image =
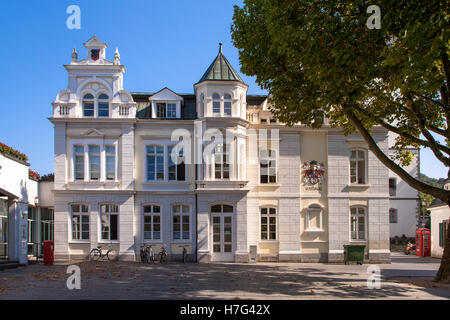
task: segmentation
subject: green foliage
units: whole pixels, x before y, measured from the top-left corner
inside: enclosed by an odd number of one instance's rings
[[[346,134],[357,130],[347,116],[350,109],[367,130],[379,124],[400,134],[396,141],[394,158],[404,165],[409,164],[412,155],[405,150],[405,146],[441,148],[428,138],[424,140],[423,135],[430,132],[441,134],[447,139],[448,91],[448,80],[443,65],[448,62],[449,50],[449,1],[436,1],[383,0],[375,2],[381,9],[381,29],[368,29],[366,22],[370,15],[366,11],[369,5],[367,1],[267,0],[245,0],[243,8],[235,6],[231,31],[234,44],[238,49],[243,73],[256,77],[257,83],[271,94],[271,110],[278,119],[290,126],[299,122],[317,129],[322,125],[322,117],[327,117],[331,125],[343,127]],[[448,156],[436,151],[437,157],[448,167],[450,163]]]

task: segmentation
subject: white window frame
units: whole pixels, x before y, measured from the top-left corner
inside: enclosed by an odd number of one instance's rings
[[[72,144],[73,160],[73,180],[76,181],[84,181],[85,179],[85,174],[86,170],[85,165],[85,145],[75,144],[73,146]],[[83,175],[82,179],[77,179],[76,176],[77,169],[76,164],[77,163],[76,160],[77,157],[82,157],[83,161],[82,163],[83,169],[82,171]],[[83,149],[82,153],[77,153],[74,149],[78,147],[80,147]]]
[[[86,243],[90,242],[91,233],[91,229],[90,225],[91,221],[90,216],[89,205],[85,203],[70,203],[69,206],[69,228],[70,232],[69,236],[70,242],[77,242]],[[80,239],[74,239],[73,236],[73,217],[75,216],[80,216],[78,233],[80,237]],[[82,239],[83,235],[83,226],[82,217],[84,216],[88,217],[88,224],[89,228],[88,233],[88,239]],[[74,212],[73,210],[73,206],[79,206],[80,210],[79,212]],[[84,206],[87,208],[87,212],[83,212],[82,210],[82,206]]]
[[[174,146],[175,141],[161,140],[144,140],[142,145],[144,152],[144,171],[145,173],[144,184],[158,184],[163,183],[180,184],[184,184],[189,183],[188,179],[188,175],[189,165],[185,163],[185,180],[169,180],[168,156],[170,156],[168,153],[169,146]],[[148,174],[147,151],[147,147],[155,145],[163,146],[163,156],[164,172],[164,176],[163,180],[148,180]],[[186,160],[187,149],[183,149],[184,156]]]
[[[175,203],[171,204],[171,237],[173,242],[181,243],[185,243],[189,242],[189,244],[192,240],[192,222],[191,205],[186,203]],[[189,238],[187,239],[183,239],[183,216],[188,216],[189,218]],[[176,216],[180,216],[180,239],[175,239],[174,234],[174,217]],[[176,206],[180,206],[180,212],[176,213],[175,214],[174,207]],[[182,212],[183,206],[187,206],[188,207],[188,211],[189,212],[185,213]]]
[[[365,242],[367,241],[368,229],[368,215],[367,208],[363,206],[351,206],[350,209],[350,221],[349,225],[350,229],[350,241],[353,242]],[[357,239],[353,239],[352,234],[352,209],[356,209],[357,215],[356,213],[357,218],[356,222],[357,230],[356,229],[357,235]],[[359,232],[360,234],[359,227],[359,223],[358,219],[360,215],[364,217],[364,239],[359,239]],[[363,210],[363,214],[360,214],[359,210]]]
[[[368,175],[367,170],[368,172],[368,154],[367,150],[359,148],[352,148],[351,150],[350,148],[349,163],[349,181],[351,185],[365,185],[368,183],[367,179]],[[364,177],[363,175],[364,180],[362,183],[358,182],[359,171],[358,166],[358,162],[362,159],[359,159],[359,155],[358,154],[359,152],[363,152],[364,158]],[[356,181],[352,183],[351,165],[352,161],[356,161],[356,165],[355,170],[356,168]],[[355,150],[356,158],[352,158],[352,154],[353,150],[354,152]]]
[[[114,144],[110,145],[109,144],[105,144],[104,149],[105,147],[105,180],[109,181],[113,181],[116,180],[116,173],[117,175],[116,168],[116,147]],[[107,163],[108,157],[114,157],[114,175],[113,179],[108,179],[108,174]],[[114,149],[114,153],[108,153],[107,148],[109,147],[113,147]]]
[[[155,203],[144,203],[142,206],[142,243],[159,243],[163,241],[163,208],[161,204]],[[150,222],[151,228],[151,239],[146,239],[145,236],[145,217],[147,217],[150,216],[151,218],[151,224]],[[154,216],[159,216],[160,232],[159,230],[160,235],[159,239],[155,239],[153,234],[154,230]],[[151,208],[151,212],[146,213],[144,208],[148,206],[152,207]],[[154,212],[154,208],[155,206],[159,207],[160,212]]]
[[[145,147],[145,169],[146,175],[145,177],[147,182],[163,182],[165,181],[166,173],[166,146],[159,144],[147,144]],[[149,156],[153,156],[154,158],[154,167],[155,165],[154,179],[149,179],[149,173],[148,168],[149,162]],[[158,179],[158,163],[157,158],[159,157],[163,158],[162,159],[163,169],[163,175],[162,179]],[[149,147],[154,147],[154,152],[149,154],[148,149]],[[162,148],[162,153],[158,153],[158,147]]]
[[[223,116],[227,117],[231,117],[233,113],[233,99],[232,94],[227,92],[227,93],[224,94],[223,103],[223,113],[222,111]],[[230,112],[228,115],[226,112],[226,103],[229,103],[230,105]],[[226,98],[227,94],[230,98]]]
[[[222,116],[223,112],[222,111],[222,101],[221,96],[219,93],[215,92],[216,93],[213,93],[211,97],[212,97],[212,108],[211,112],[213,116],[217,117],[218,116]],[[219,111],[217,112],[213,111],[215,110],[214,104],[217,103],[219,104]],[[215,95],[217,95],[220,97],[218,98],[214,98]]]
[[[109,182],[118,182],[118,165],[119,161],[118,152],[118,140],[114,140],[108,139],[107,140],[86,138],[87,139],[71,139],[70,144],[70,153],[68,157],[70,160],[70,173],[69,182],[79,182],[81,181],[95,183],[102,182],[100,183]],[[89,155],[88,145],[96,145],[100,146],[100,180],[90,180]],[[106,180],[106,145],[111,146],[115,146],[115,180]],[[84,180],[75,180],[75,153],[74,146],[83,146],[84,150]]]
[[[91,90],[86,90],[82,92],[81,97],[81,103],[82,111],[81,109],[82,117],[85,118],[109,118],[111,115],[111,94],[101,89],[100,91],[96,92],[95,92]],[[85,101],[89,103],[93,103],[93,116],[85,116],[84,113],[84,103]],[[108,116],[99,116],[99,103],[107,103],[108,105]],[[84,96],[88,94],[91,94],[93,97],[93,99],[84,99]],[[99,99],[100,95],[101,95],[104,94],[109,97],[107,98],[109,99]]]
[[[305,231],[324,231],[323,228],[323,207],[317,203],[313,203],[308,206],[306,213],[306,227]],[[310,215],[313,213],[318,213],[319,215],[319,227],[311,227],[310,223],[311,219]]]
[[[88,172],[88,180],[91,181],[99,181],[101,180],[102,170],[102,146],[97,144],[88,144],[88,165],[89,163]],[[93,161],[91,161],[93,156],[97,156],[99,159],[99,166],[98,179],[93,179],[92,176],[92,170],[91,165]],[[91,147],[98,147],[98,153],[95,153],[91,154],[91,150],[90,152]]]
[[[392,197],[396,197],[397,195],[397,178],[395,177],[390,177],[389,180],[389,196]],[[391,181],[394,181],[394,185],[393,183],[394,188],[392,188],[390,187]],[[392,193],[395,193],[391,195],[391,190],[395,191]]]
[[[169,173],[170,168],[169,163],[171,159],[171,152],[169,151],[176,149],[176,145],[168,145],[167,148],[167,162],[168,160],[167,167],[167,171],[168,181],[172,182],[174,181],[175,182],[179,181],[181,182],[185,182],[187,178],[186,171],[186,164],[184,152],[184,149],[178,150],[178,158],[183,158],[184,168],[184,180],[178,180],[178,164],[174,162],[175,168],[175,179],[170,179],[170,171]],[[182,156],[180,156],[180,152],[182,152]]]
[[[274,206],[261,206],[259,209],[259,233],[260,241],[265,242],[278,242],[278,208]],[[263,225],[261,221],[263,217],[267,217],[267,239],[263,239],[262,234],[262,225]],[[270,233],[274,233],[270,231],[270,226],[274,224],[270,224],[270,219],[271,217],[275,218],[275,239],[270,239]],[[275,210],[275,214],[270,214],[270,209],[274,209]],[[263,214],[262,211],[263,209],[267,209],[267,213]]]
[[[114,203],[103,203],[99,204],[99,222],[98,224],[99,228],[98,233],[99,237],[98,238],[98,242],[103,243],[108,243],[112,242],[113,243],[117,242],[116,243],[120,242],[120,230],[119,232],[120,224],[120,217],[119,210],[120,212],[120,207],[118,204]],[[111,216],[113,215],[117,216],[117,239],[110,239],[111,237]],[[103,239],[103,221],[102,219],[103,215],[108,216],[108,239]],[[117,207],[117,211],[115,212],[103,212],[103,206],[113,206]]]
[[[212,168],[212,176],[213,180],[221,180],[226,181],[231,180],[232,172],[232,166],[230,163],[227,163],[227,159],[229,162],[231,154],[229,148],[231,149],[234,146],[230,143],[226,143],[228,142],[224,141],[221,143],[216,143],[214,146],[212,157],[213,157]],[[220,152],[221,158],[221,162],[219,163],[216,162],[216,150],[219,145],[222,145],[222,152]],[[216,166],[217,164],[220,168],[220,178],[216,178]],[[228,168],[228,178],[224,178],[225,167],[224,164],[227,164]]]
[[[259,178],[258,184],[265,185],[277,184],[278,180],[278,155],[276,151],[277,150],[269,149],[260,149],[259,152],[259,159],[258,163],[259,167],[259,175],[258,180]],[[268,153],[268,157],[264,159],[269,162],[268,163],[267,170],[268,170],[267,174],[268,180],[268,182],[261,182],[262,173],[262,169],[263,169],[261,165],[262,160],[264,160],[261,156],[262,151],[267,151]],[[270,166],[270,165],[273,160],[275,163],[275,167],[274,165],[275,171],[275,182],[270,182],[270,168],[274,168]],[[270,155],[273,152],[275,154],[274,156]]]

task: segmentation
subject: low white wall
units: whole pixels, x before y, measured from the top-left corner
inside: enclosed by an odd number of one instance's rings
[[[431,221],[431,257],[441,258],[443,253],[443,247],[439,247],[439,225],[442,221],[450,218],[450,208],[446,205],[432,208],[428,209],[432,212],[430,213]]]

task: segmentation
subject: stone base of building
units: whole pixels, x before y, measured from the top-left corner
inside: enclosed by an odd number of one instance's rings
[[[235,262],[238,263],[249,263],[249,256],[248,252],[238,252],[240,253],[235,253]]]
[[[326,253],[303,253],[301,256],[301,262],[304,263],[324,263],[328,262],[328,254]]]
[[[203,253],[199,252],[197,255],[197,262],[200,263],[210,263],[211,261],[211,255],[208,253]]]
[[[280,252],[278,255],[278,261],[281,262],[301,262],[301,258],[302,256],[301,252],[300,252],[294,251],[296,252]]]
[[[372,264],[390,264],[391,262],[391,256],[390,251],[384,252],[370,252],[369,250],[369,253],[368,262]]]
[[[330,263],[344,263],[344,253],[342,252],[329,252],[327,256],[327,262]]]

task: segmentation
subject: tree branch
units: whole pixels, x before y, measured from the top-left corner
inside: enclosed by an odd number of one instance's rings
[[[398,176],[412,187],[420,191],[425,193],[430,194],[436,198],[438,198],[447,203],[449,203],[450,196],[450,192],[440,188],[434,187],[416,179],[406,172],[403,168],[398,165],[387,156],[378,146],[366,128],[362,125],[361,121],[357,118],[353,112],[350,107],[344,107],[344,112],[347,117],[356,128],[368,144],[369,148],[382,163],[387,167],[397,174]]]

